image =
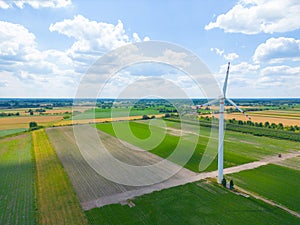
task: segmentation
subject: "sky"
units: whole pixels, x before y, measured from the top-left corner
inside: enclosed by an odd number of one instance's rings
[[[231,98],[300,98],[300,0],[294,0],[189,0],[185,1],[173,0],[123,0],[21,0],[0,0],[0,98],[14,97],[33,98],[73,98],[76,94],[79,84],[91,66],[103,55],[128,44],[149,41],[161,41],[174,44],[186,49],[198,56],[211,72],[221,87],[229,60],[231,65],[227,96]],[[146,65],[143,67],[135,66],[120,71],[111,82],[107,83],[106,89],[102,97],[117,97],[117,92],[136,80],[144,79],[148,76],[155,76],[170,80],[184,90],[190,98],[202,97],[197,86],[186,80],[186,75],[168,66]]]

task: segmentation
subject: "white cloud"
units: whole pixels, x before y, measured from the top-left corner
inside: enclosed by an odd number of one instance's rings
[[[221,50],[217,48],[211,48],[210,51],[215,52],[217,55],[222,56],[224,54],[224,50]]]
[[[116,25],[91,21],[79,15],[72,20],[67,20],[51,25],[50,30],[55,30],[75,40],[71,48],[65,51],[61,51],[53,49],[43,50],[39,50],[35,35],[22,25],[0,21],[0,56],[1,96],[12,97],[28,96],[29,97],[44,96],[55,97],[74,96],[78,84],[82,75],[95,59],[102,55],[103,53],[133,41],[142,41],[137,33],[132,35],[132,39],[127,35],[121,21]],[[13,92],[14,89],[19,91]],[[145,37],[146,40],[150,38]]]
[[[37,48],[37,44],[35,40],[35,35],[23,26],[19,24],[10,23],[4,21],[0,21],[0,56],[1,74],[8,72],[9,76],[13,76],[23,82],[29,82],[33,83],[48,82],[53,79],[59,79],[59,77],[74,78],[75,73],[74,70],[74,65],[71,59],[63,52],[55,50],[51,50],[41,51]],[[12,83],[7,83],[8,85]]]
[[[255,51],[253,58],[254,62],[258,63],[261,62],[270,62],[272,63],[277,62],[281,62],[285,60],[289,60],[298,61],[300,60],[300,40],[297,40],[293,38],[289,38],[282,37],[278,38],[272,38],[268,39],[265,43],[260,44]]]
[[[217,48],[211,48],[210,51],[214,52],[218,55],[224,57],[225,60],[232,61],[240,57],[239,56],[237,53],[231,53],[225,54],[225,51],[223,50],[221,50]]]
[[[299,11],[300,13],[300,1],[296,0],[240,0],[235,6],[226,13],[218,16],[215,22],[211,22],[205,26],[206,31],[214,28],[218,28],[222,29],[226,32],[233,33],[256,34],[261,32],[266,33],[283,32],[292,31],[300,28]]]
[[[299,77],[300,75],[300,67],[296,66],[295,67],[283,65],[277,66],[271,66],[263,67],[257,64],[251,64],[247,62],[243,62],[236,65],[232,64],[230,71],[228,89],[228,96],[231,97],[293,97],[299,97],[300,83]],[[225,64],[220,67],[219,73],[216,76],[221,86],[223,85],[225,74],[227,68],[227,64]]]
[[[5,2],[6,1],[0,0],[0,8],[5,9],[7,9],[11,6]]]
[[[35,9],[42,8],[61,8],[69,6],[72,4],[72,0],[14,0],[16,1],[10,0],[11,1],[0,0],[0,8],[5,9],[16,7],[21,8],[21,9],[25,7],[25,5],[28,5]]]
[[[30,52],[34,49],[36,48],[35,37],[32,33],[31,33],[24,27],[22,25],[10,23],[4,21],[0,21],[0,55],[5,56],[13,56],[20,55],[22,56]]]
[[[49,29],[52,33],[55,31],[59,33],[67,36],[76,40],[68,51],[68,55],[80,64],[80,67],[87,63],[91,63],[104,53],[132,42],[140,42],[141,39],[137,33],[132,33],[132,38],[127,35],[121,20],[120,19],[116,25],[108,23],[93,21],[90,20],[81,15],[77,15],[72,19],[66,19],[60,22],[55,23],[50,25]],[[144,40],[149,40],[149,38],[145,36]]]
[[[240,57],[239,56],[239,55],[235,53],[227,53],[229,54],[224,54],[224,58],[227,60],[232,61]]]
[[[299,77],[300,75],[300,67],[292,67],[284,65],[280,65],[282,66],[272,66],[266,67],[261,70],[261,75],[264,76],[279,76],[284,77],[288,76],[288,77],[292,76],[296,76]]]

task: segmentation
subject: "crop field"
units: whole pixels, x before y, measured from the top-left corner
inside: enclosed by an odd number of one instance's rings
[[[138,120],[142,119],[142,116],[130,116],[128,117],[123,117],[105,118],[98,118],[92,119],[94,118],[86,119],[81,119],[71,120],[73,119],[66,120],[62,120],[54,123],[55,126],[62,126],[73,125],[84,124],[95,123],[99,123],[115,121],[121,121],[134,120]],[[164,116],[164,114],[159,114],[154,116],[156,116],[156,118],[160,118]]]
[[[159,111],[160,110],[152,109],[143,109],[145,110],[139,109],[132,109],[122,108],[104,109],[98,108],[94,108],[85,111],[73,117],[73,120],[91,119],[94,118],[102,118],[121,117],[136,116],[151,115],[160,114]]]
[[[34,166],[31,155],[32,148],[31,147],[31,136],[26,134],[0,140],[0,217],[0,224],[11,224],[30,225],[35,224],[35,210],[34,175]]]
[[[21,128],[17,129],[13,129],[5,130],[0,130],[0,138],[10,135],[19,133],[23,132],[27,130],[26,128]]]
[[[72,187],[67,176],[67,175],[59,161],[51,144],[48,139],[44,130],[32,131],[32,135],[36,165],[36,171],[37,183],[36,187],[37,195],[37,201],[38,211],[37,220],[39,224],[87,224],[85,216],[82,210]]]
[[[48,116],[44,115],[46,116],[29,116],[9,117],[0,117],[0,130],[16,129],[23,128],[29,128],[29,122],[31,122],[33,121],[38,123],[38,125],[50,126],[55,122],[59,121],[63,119],[63,116]]]
[[[300,112],[295,110],[265,110],[267,111],[263,111],[247,112],[247,113],[251,118],[252,123],[253,122],[265,122],[274,123],[276,124],[281,123],[286,126],[296,125],[300,126]],[[229,113],[231,114],[226,113],[225,115],[225,119],[229,120],[234,118],[237,120],[241,120],[246,121],[247,119],[245,116],[240,113]],[[213,115],[217,117],[219,115]]]
[[[135,206],[131,208],[127,205],[123,205],[117,204],[105,206],[101,208],[96,208],[86,212],[90,224],[252,224],[270,224],[274,225],[291,224],[299,224],[299,219],[282,210],[251,197],[247,198],[237,195],[215,184],[200,181],[200,182],[193,183],[156,192],[132,199]]]
[[[252,170],[247,171],[243,171],[229,176],[233,179],[238,186],[271,200],[275,202],[299,213],[300,211],[300,181],[300,171],[277,165],[271,164]]]
[[[60,159],[64,166],[64,168],[68,174],[80,201],[84,208],[92,208],[105,203],[100,201],[110,201],[114,198],[107,198],[107,196],[111,196],[137,190],[140,194],[142,188],[146,193],[149,187],[136,187],[123,185],[115,183],[106,179],[94,171],[83,158],[76,144],[73,132],[72,127],[58,127],[54,128],[49,128],[46,130],[50,140],[54,147]],[[162,159],[146,151],[133,151],[128,145],[124,146],[119,140],[112,136],[99,131],[99,135],[105,145],[112,155],[122,161],[132,165],[147,165],[155,163]],[[183,168],[179,173],[174,176],[174,180],[194,175],[195,174]],[[137,147],[133,146],[131,147],[135,148]]]
[[[225,134],[224,152],[224,166],[225,168],[250,162],[264,158],[268,156],[273,156],[282,153],[299,150],[300,148],[299,143],[291,141],[280,140],[264,137],[259,137],[248,134],[227,131]],[[167,133],[164,139],[157,147],[150,151],[151,152],[163,158],[168,157],[172,152],[176,146],[179,140],[178,133],[180,133],[180,123],[168,121],[166,121],[167,127]],[[194,154],[185,166],[187,168],[196,172],[200,172],[198,167],[208,140],[210,129],[205,127],[201,127],[200,134]],[[146,149],[147,146],[143,146],[143,142],[136,142],[128,132],[125,132],[126,122],[114,122],[114,128],[119,130],[118,135],[120,139],[142,148]],[[142,139],[148,137],[150,133],[148,121],[144,121],[140,122],[130,122],[131,129],[136,136]],[[199,127],[192,125],[187,125],[188,130],[184,132],[183,148],[178,150],[184,154],[186,148],[192,146],[192,143],[189,141],[191,136]],[[116,135],[113,129],[112,123],[104,123],[95,125],[97,128],[112,135]],[[155,130],[156,135],[155,136],[159,138],[160,136],[165,134],[165,130],[158,126]],[[217,170],[217,159],[215,159],[212,164],[208,167],[206,171]],[[159,140],[151,140],[155,142]],[[181,163],[179,162],[173,161],[176,163]]]

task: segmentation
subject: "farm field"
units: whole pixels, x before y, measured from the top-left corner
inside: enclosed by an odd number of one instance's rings
[[[300,181],[300,171],[277,165],[269,164],[252,170],[244,171],[234,174],[227,175],[233,179],[234,179],[235,183],[239,186],[249,191],[257,194],[275,202],[299,213],[300,211]]]
[[[134,116],[153,115],[160,114],[159,110],[153,109],[143,109],[145,110],[140,109],[136,109],[118,108],[108,109],[96,108],[92,108],[94,109],[89,109],[73,117],[73,120],[77,120],[99,118],[109,118],[114,117],[112,118],[123,117]]]
[[[34,166],[31,155],[32,149],[30,133],[0,140],[0,217],[0,224],[11,224],[30,225],[35,224],[35,211],[34,175]]]
[[[63,117],[62,115],[56,116],[49,116],[43,115],[45,116],[29,116],[9,117],[0,117],[0,130],[18,129],[21,128],[29,128],[29,122],[31,122],[33,121],[38,123],[38,125],[46,126],[50,126],[54,124],[54,123],[63,119]]]
[[[54,128],[48,128],[46,131],[60,159],[64,166],[64,168],[68,174],[80,201],[84,208],[92,208],[102,204],[106,204],[112,201],[116,201],[112,196],[124,193],[133,192],[137,190],[140,194],[148,191],[149,187],[137,187],[118,184],[104,178],[92,169],[83,158],[76,144],[72,127],[58,127]],[[119,140],[112,136],[100,131],[98,131],[99,136],[101,137],[102,141],[112,155],[118,159],[131,165],[146,165],[153,164],[160,161],[162,159],[148,152],[139,150],[137,152],[135,146],[124,146]],[[195,175],[195,174],[187,170],[183,169],[180,172],[170,179],[172,182],[172,179],[176,180]],[[129,195],[124,195],[126,200]]]
[[[0,138],[10,135],[19,133],[23,132],[27,130],[26,128],[21,128],[17,129],[12,129],[4,130],[0,130]]]
[[[86,212],[90,224],[252,224],[250,225],[259,224],[298,224],[300,219],[291,215],[284,211],[256,199],[239,196],[215,184],[201,181],[156,192],[132,199],[135,206],[131,208],[127,205],[123,205],[118,204],[105,206],[101,208],[96,208]]]
[[[86,119],[81,119],[71,120],[73,119],[66,120],[62,120],[54,123],[55,126],[64,126],[73,125],[84,124],[95,123],[99,123],[115,121],[121,121],[134,120],[138,120],[142,119],[142,116],[129,116],[131,117],[126,117],[102,118],[98,118],[92,119],[94,118]],[[154,115],[158,118],[160,118],[164,116],[164,114],[157,114],[159,115]]]
[[[32,131],[32,135],[36,165],[36,177],[37,205],[38,209],[37,220],[38,224],[87,224],[85,216],[81,208],[67,175],[59,161],[55,152],[44,130]]]
[[[286,126],[288,126],[295,125],[300,126],[300,112],[295,110],[267,110],[263,111],[246,112],[251,118],[252,123],[253,122],[265,122],[274,123],[276,124],[281,123]],[[227,120],[235,118],[237,120],[247,121],[247,118],[240,113],[226,113],[225,115],[225,119]],[[213,115],[217,117],[219,115]]]
[[[299,150],[300,146],[297,142],[281,140],[264,137],[259,137],[248,134],[227,131],[225,134],[224,155],[224,168],[246,163],[261,159],[268,156],[276,155],[279,153],[284,153]],[[180,133],[180,124],[176,122],[166,121],[166,123],[168,132],[163,141],[153,140],[160,144],[155,148],[149,151],[163,158],[168,157],[174,149],[179,140],[178,133]],[[119,129],[118,138],[128,142],[141,148],[148,149],[144,142],[139,142],[133,137],[126,132],[126,122],[115,122],[112,127],[112,123],[107,123],[97,124],[96,127],[101,130],[115,136],[114,129]],[[208,140],[210,129],[205,127],[200,127],[200,135],[196,149],[192,157],[184,167],[196,172],[200,172],[198,167]],[[136,136],[143,139],[147,138],[150,134],[148,121],[142,121],[138,122],[130,122],[131,129]],[[192,144],[188,141],[193,134],[199,127],[192,125],[186,125],[187,130],[184,134],[185,139],[182,151],[184,155],[184,149]],[[165,129],[158,127],[154,130],[157,138],[165,134]],[[217,170],[217,159],[215,159],[211,165],[205,170],[208,171]]]

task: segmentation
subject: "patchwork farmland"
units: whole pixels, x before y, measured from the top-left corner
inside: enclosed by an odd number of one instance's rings
[[[192,146],[193,141],[197,140],[195,151],[191,158],[180,172],[168,180],[157,184],[139,187],[117,184],[103,177],[87,164],[77,146],[73,131],[73,126],[50,127],[46,129],[0,139],[0,165],[4,172],[0,174],[1,184],[1,213],[0,224],[29,224],[127,224],[154,223],[185,224],[214,224],[217,220],[227,224],[261,224],[261,221],[268,221],[272,224],[298,224],[300,220],[297,216],[299,212],[298,201],[292,201],[296,198],[299,184],[299,142],[262,137],[227,130],[225,137],[225,178],[234,180],[237,189],[245,190],[250,197],[243,197],[242,192],[235,193],[221,187],[215,181],[217,165],[216,159],[202,172],[198,167],[207,144],[211,129],[207,127],[199,127],[192,124],[186,124],[183,131],[179,122],[164,120],[166,127],[160,126],[164,123],[147,120],[123,121],[81,125],[96,130],[104,145],[116,159],[132,165],[150,165],[169,157],[182,137],[183,146],[178,149],[181,156],[185,154],[185,149]],[[148,139],[154,142],[161,140],[157,146],[149,150]],[[172,165],[177,168],[181,161],[173,157]],[[7,191],[14,183],[18,194]],[[128,122],[135,139],[125,129]],[[15,202],[23,202],[11,210],[10,205]],[[256,198],[258,197],[275,203],[273,205]],[[3,136],[13,134],[13,129],[10,134],[3,130]],[[24,185],[19,185],[24,177]],[[281,209],[276,204],[286,208]],[[295,196],[289,195],[293,192]]]

